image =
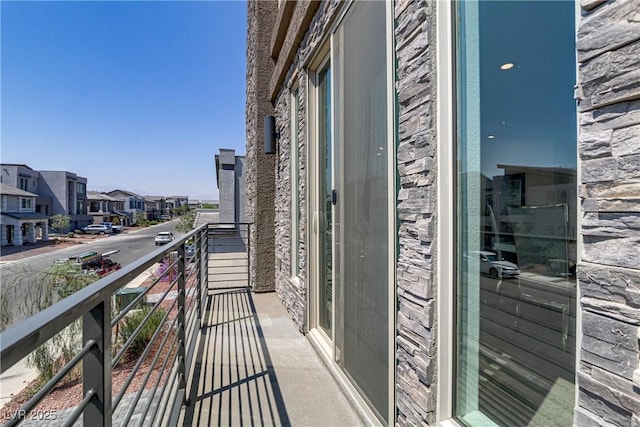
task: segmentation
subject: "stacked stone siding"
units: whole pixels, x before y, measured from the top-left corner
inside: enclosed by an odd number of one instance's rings
[[[399,310],[397,316],[397,374],[396,391],[397,425],[435,424],[436,374],[435,298],[436,294],[435,255],[436,188],[435,151],[435,97],[436,93],[434,33],[436,2],[401,0],[395,3],[395,43],[397,67],[398,135],[397,161],[400,184],[397,203],[399,257],[397,265],[397,293]]]
[[[306,131],[307,103],[306,83],[307,73],[303,65],[317,52],[324,35],[339,10],[340,1],[328,1],[322,3],[305,34],[296,53],[292,64],[276,97],[275,105],[277,129],[280,133],[278,144],[276,171],[275,222],[275,240],[276,290],[286,308],[302,332],[305,331],[307,314],[307,288],[308,284],[306,276],[307,266],[306,236],[307,230],[307,151],[308,147]],[[299,132],[298,136],[299,150],[298,166],[299,170],[299,202],[302,211],[299,224],[300,248],[298,255],[301,265],[302,273],[296,278],[292,278],[291,253],[292,244],[291,240],[292,188],[290,155],[291,151],[291,93],[290,88],[298,82],[299,100]],[[294,13],[300,13],[304,5],[297,3]]]
[[[583,0],[578,39],[579,85],[578,89],[580,130],[579,136],[582,254],[578,269],[582,318],[582,339],[577,377],[579,392],[574,424],[579,426],[616,425],[640,425],[640,380],[638,335],[640,326],[640,26],[640,3],[636,0],[601,1]]]

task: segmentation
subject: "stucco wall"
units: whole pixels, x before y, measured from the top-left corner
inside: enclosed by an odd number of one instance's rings
[[[579,426],[614,425],[640,425],[640,399],[638,393],[640,374],[638,363],[638,335],[640,323],[640,29],[640,3],[636,0],[622,0],[606,2],[584,0],[578,34],[579,90],[579,138],[582,251],[578,271],[582,317],[582,338],[578,376],[579,400],[574,423]]]
[[[269,84],[274,65],[269,55],[269,45],[277,11],[278,3],[274,0],[248,0],[247,26],[246,127],[247,131],[246,152],[246,187],[247,191],[246,210],[247,222],[251,222],[250,266],[250,284],[255,292],[274,290],[275,275],[274,271],[274,220],[275,216],[274,197],[275,155],[264,154],[264,129],[263,116],[273,114],[273,107],[269,101]]]

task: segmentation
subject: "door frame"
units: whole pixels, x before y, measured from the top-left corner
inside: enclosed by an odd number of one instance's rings
[[[324,36],[318,43],[319,48],[305,64],[307,78],[301,83],[306,85],[306,125],[307,144],[306,191],[308,227],[306,231],[307,253],[307,278],[308,282],[307,303],[307,312],[308,338],[318,351],[335,377],[347,392],[352,402],[370,425],[384,425],[336,362],[336,349],[335,344],[337,316],[335,293],[333,297],[332,339],[318,325],[319,284],[320,272],[319,258],[320,252],[318,234],[322,226],[319,215],[319,172],[318,156],[323,155],[319,149],[319,130],[317,105],[318,99],[317,85],[319,73],[327,63],[331,63],[333,48],[333,36],[354,2],[349,0],[338,13],[337,17]],[[388,176],[388,294],[388,419],[384,424],[396,423],[396,401],[395,397],[396,369],[397,282],[396,277],[398,247],[396,202],[398,189],[397,160],[397,97],[395,89],[395,47],[393,2],[386,2],[386,24],[387,106]],[[331,105],[331,144],[335,143],[335,105]],[[331,102],[335,102],[334,86],[336,70],[332,69]],[[335,186],[337,171],[332,163],[332,180]],[[334,268],[333,273],[333,287],[334,293],[337,285]],[[334,267],[337,251],[333,249],[332,254]],[[332,206],[333,218],[335,218],[335,205]],[[334,225],[332,232],[336,230]]]

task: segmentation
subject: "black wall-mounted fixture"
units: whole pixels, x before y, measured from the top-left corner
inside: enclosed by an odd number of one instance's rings
[[[264,116],[264,154],[276,154],[276,145],[277,141],[280,137],[280,133],[276,131],[275,120],[275,116]]]

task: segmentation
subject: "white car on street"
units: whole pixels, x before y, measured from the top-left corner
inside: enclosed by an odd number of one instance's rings
[[[84,233],[91,234],[111,234],[112,232],[111,228],[106,226],[107,225],[99,224],[91,224],[81,229]]]
[[[480,261],[480,272],[493,278],[512,278],[520,275],[520,270],[517,265],[509,261],[499,259],[496,253],[488,251],[470,251],[471,256],[478,256]]]
[[[156,235],[155,240],[155,245],[162,245],[168,243],[170,243],[174,238],[173,233],[169,232],[160,232]]]

